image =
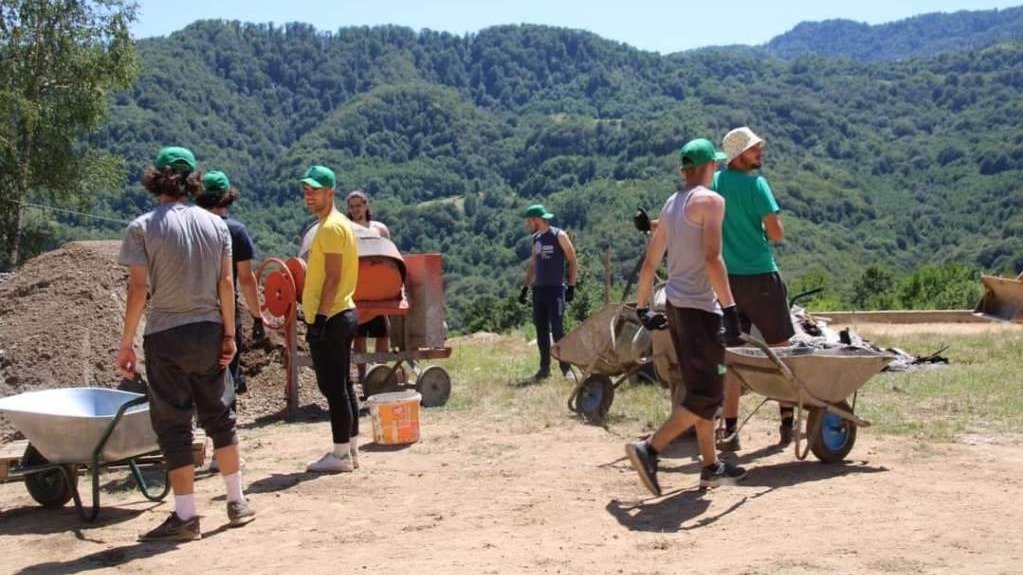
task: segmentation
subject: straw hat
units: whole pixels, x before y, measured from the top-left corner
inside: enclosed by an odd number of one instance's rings
[[[722,148],[727,156],[727,162],[730,163],[744,152],[757,145],[764,143],[764,140],[755,134],[749,127],[744,126],[732,130],[725,135],[722,141]]]

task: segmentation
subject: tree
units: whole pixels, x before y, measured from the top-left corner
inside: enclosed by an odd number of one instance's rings
[[[25,199],[36,192],[55,202],[81,200],[90,188],[113,181],[118,163],[112,157],[83,148],[81,139],[100,125],[108,110],[109,90],[130,86],[138,68],[128,25],[135,19],[135,4],[118,0],[0,0],[0,183],[0,199],[4,205],[0,213],[0,268],[16,266],[21,258],[22,230],[25,224]]]

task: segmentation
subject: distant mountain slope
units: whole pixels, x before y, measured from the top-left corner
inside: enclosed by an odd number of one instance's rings
[[[961,11],[953,13],[933,13],[875,26],[849,20],[834,20],[801,23],[792,30],[771,40],[763,47],[770,55],[784,59],[791,59],[804,55],[815,55],[867,62],[886,62],[933,56],[937,54],[975,50],[999,43],[1023,39],[1023,6],[998,10],[976,11]]]
[[[809,56],[788,62],[715,50],[660,56],[578,31],[540,26],[501,26],[464,37],[395,27],[348,28],[329,34],[301,24],[274,26],[202,20],[168,37],[139,42],[143,73],[134,89],[116,95],[110,124],[89,143],[125,155],[132,170],[126,189],[96,191],[96,213],[123,220],[152,207],[153,201],[138,185],[140,173],[160,145],[179,144],[193,148],[205,169],[225,169],[243,193],[234,213],[249,225],[262,256],[292,254],[306,214],[296,179],[306,165],[325,162],[338,170],[341,193],[360,187],[370,194],[374,216],[388,224],[399,247],[406,252],[443,251],[452,329],[461,329],[492,311],[521,281],[529,247],[519,214],[525,205],[542,200],[557,216],[556,224],[570,231],[583,259],[585,293],[573,306],[582,315],[587,294],[599,294],[604,251],[611,247],[613,271],[619,286],[645,247],[629,219],[638,204],[656,211],[679,184],[677,149],[684,140],[698,136],[719,140],[729,128],[748,124],[768,139],[764,170],[781,203],[788,238],[778,253],[783,272],[791,280],[832,278],[832,290],[844,297],[865,266],[878,265],[902,274],[921,264],[955,262],[990,271],[1020,271],[1023,261],[1023,44],[1009,44],[911,62],[873,64]],[[116,237],[122,226],[62,217],[66,237]]]

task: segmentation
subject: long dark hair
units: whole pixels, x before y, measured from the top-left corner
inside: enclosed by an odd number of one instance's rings
[[[196,204],[205,209],[210,210],[218,208],[228,208],[236,201],[240,194],[236,188],[232,186],[224,193],[220,195],[215,195],[204,192],[197,196],[195,199]]]
[[[196,196],[203,191],[202,179],[203,173],[197,170],[192,172],[179,172],[170,166],[160,169],[151,166],[146,169],[142,179],[143,186],[152,194],[158,196],[164,195],[175,198],[181,198],[189,195]]]

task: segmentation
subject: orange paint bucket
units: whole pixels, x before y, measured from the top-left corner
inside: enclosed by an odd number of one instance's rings
[[[367,401],[370,411],[373,430],[374,442],[385,445],[395,445],[415,443],[419,440],[420,428],[420,408],[421,396],[418,392],[411,390],[378,394],[369,397]]]

